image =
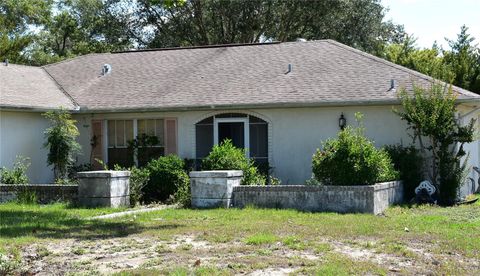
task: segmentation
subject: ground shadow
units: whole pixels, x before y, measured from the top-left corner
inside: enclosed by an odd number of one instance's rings
[[[0,213],[0,236],[3,238],[16,238],[30,236],[41,238],[47,238],[62,239],[66,238],[83,239],[100,239],[116,237],[122,237],[152,229],[158,230],[176,228],[183,226],[178,224],[173,224],[150,226],[143,226],[133,221],[89,220],[72,216],[60,211],[32,212],[33,211],[3,210]]]

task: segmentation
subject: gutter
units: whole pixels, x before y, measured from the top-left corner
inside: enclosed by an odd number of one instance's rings
[[[127,108],[101,109],[103,108],[95,109],[90,109],[81,107],[79,113],[104,113],[127,112],[158,112],[193,111],[216,110],[253,109],[251,108],[257,109],[261,108],[265,109],[282,108],[291,108],[314,107],[331,107],[354,106],[370,106],[393,105],[399,105],[399,100],[379,100],[377,101],[354,101],[344,102],[340,101],[299,103],[281,103],[259,104],[243,104],[221,105],[188,106],[168,107],[163,108],[161,107],[149,107]]]
[[[479,111],[480,111],[480,107],[475,107],[474,109],[458,117],[458,120],[462,120],[466,117],[470,115]]]
[[[290,108],[322,107],[337,107],[360,106],[373,106],[396,105],[400,105],[400,101],[397,99],[385,99],[380,100],[352,101],[332,101],[310,102],[288,103],[251,104],[211,105],[198,106],[158,107],[118,108],[109,109],[107,108],[89,109],[81,106],[78,113],[130,113],[137,112],[141,113],[146,112],[175,112],[194,111],[217,110],[259,109]],[[480,104],[480,98],[467,98],[457,100],[457,104],[475,102]]]
[[[62,108],[68,111],[73,112],[79,112],[81,107],[77,106],[76,106],[72,108],[66,108],[61,106],[59,107],[52,107],[32,106],[26,106],[14,105],[16,106],[10,105],[0,105],[0,111],[14,111],[19,112],[17,111],[30,112],[46,112],[56,110],[61,110]]]
[[[397,99],[384,99],[380,100],[352,101],[332,101],[310,102],[286,103],[251,104],[233,104],[193,106],[152,107],[118,108],[97,108],[89,109],[89,108],[76,105],[72,108],[64,108],[73,113],[77,113],[81,114],[86,113],[130,113],[137,112],[141,113],[146,112],[177,112],[194,111],[217,110],[254,109],[295,108],[320,107],[339,107],[362,106],[373,106],[396,105],[400,105],[400,101]],[[22,106],[0,105],[0,110],[11,111],[41,112],[45,112],[53,110],[59,110],[63,107],[53,107],[27,106]],[[457,104],[468,103],[480,103],[480,98],[466,98],[457,100]],[[480,109],[480,107],[462,116],[462,118]]]

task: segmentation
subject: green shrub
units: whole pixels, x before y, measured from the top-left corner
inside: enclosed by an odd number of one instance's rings
[[[20,204],[36,204],[37,202],[37,196],[35,192],[25,188],[23,185],[21,185],[17,187],[16,192],[16,197],[17,195],[16,201]]]
[[[412,199],[415,195],[415,189],[420,183],[424,179],[423,170],[423,158],[420,152],[414,146],[404,147],[400,145],[390,145],[385,147],[385,149],[389,155],[392,160],[394,167],[399,173],[399,178],[403,180],[404,186],[404,195],[407,200]]]
[[[451,85],[447,86],[441,83],[435,83],[428,87],[422,87],[414,85],[413,94],[402,89],[399,94],[399,98],[402,104],[402,111],[396,111],[402,120],[406,121],[409,129],[413,131],[414,142],[418,142],[422,150],[432,157],[424,162],[429,175],[429,179],[437,189],[440,205],[453,205],[457,201],[458,191],[465,179],[467,173],[468,155],[464,149],[464,145],[475,141],[475,128],[476,120],[472,119],[468,122],[463,123],[457,116],[457,94],[452,89]]]
[[[50,111],[43,114],[43,116],[49,120],[52,126],[46,129],[45,134],[46,141],[43,146],[49,150],[47,158],[47,165],[53,165],[53,168],[55,179],[68,177],[68,171],[73,165],[75,161],[74,156],[77,153],[81,152],[81,145],[75,140],[79,134],[78,128],[75,126],[76,121],[72,119],[71,114],[67,111],[62,109],[57,111]]]
[[[190,207],[191,205],[191,198],[190,181],[180,181],[176,187],[177,189],[173,197],[174,198],[174,202],[178,203],[184,207]]]
[[[189,186],[189,178],[187,174],[184,170],[185,165],[183,160],[175,155],[169,155],[150,161],[146,167],[150,174],[150,178],[143,190],[144,198],[145,202],[149,202],[164,201],[175,194],[179,188],[185,189],[185,186]]]
[[[202,161],[202,170],[242,170],[243,174],[242,185],[265,185],[266,180],[264,176],[260,174],[257,168],[252,160],[246,157],[244,150],[237,148],[233,145],[231,140],[226,139],[219,145],[215,145],[209,155]]]
[[[386,151],[380,149],[376,149],[372,141],[368,140],[364,135],[363,125],[356,128],[349,126],[339,133],[337,139],[330,139],[323,143],[323,150],[318,149],[313,156],[312,163],[312,168],[316,179],[323,184],[330,185],[369,185],[380,182],[390,181],[398,178],[398,173],[394,168],[390,158]],[[356,114],[357,117],[361,115]]]
[[[145,168],[129,167],[131,168],[124,168],[118,165],[114,165],[114,170],[120,171],[124,171],[126,170],[130,171],[130,179],[129,183],[130,197],[130,205],[133,207],[137,205],[142,203],[144,193],[143,189],[147,184],[150,178],[150,172]]]
[[[28,184],[29,180],[26,174],[27,169],[30,165],[29,158],[24,157],[20,156],[17,156],[12,169],[8,169],[4,167],[0,168],[0,183],[5,184]]]

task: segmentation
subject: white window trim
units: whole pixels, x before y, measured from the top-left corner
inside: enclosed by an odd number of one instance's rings
[[[214,145],[218,145],[219,141],[218,140],[218,124],[221,123],[232,123],[239,122],[244,123],[244,145],[246,157],[250,157],[249,148],[250,148],[249,121],[249,117],[235,118],[218,118],[214,117]]]
[[[109,143],[108,134],[108,120],[104,120],[103,123],[103,132],[102,136],[103,152],[103,160],[105,164],[108,164],[108,148],[109,150],[108,141]]]

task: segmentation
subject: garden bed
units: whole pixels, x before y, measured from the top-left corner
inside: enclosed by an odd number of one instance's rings
[[[248,206],[254,206],[264,208],[295,209],[303,211],[314,211],[346,213],[365,213],[380,214],[389,206],[393,204],[400,204],[403,200],[403,185],[401,181],[394,181],[390,182],[378,183],[374,185],[356,186],[322,186],[300,185],[257,186],[236,186],[233,190],[233,206],[241,208]]]

